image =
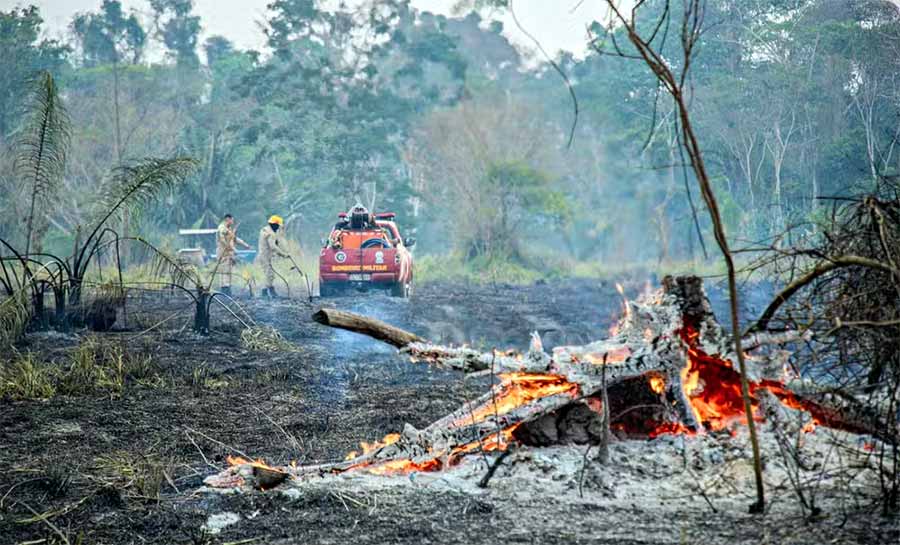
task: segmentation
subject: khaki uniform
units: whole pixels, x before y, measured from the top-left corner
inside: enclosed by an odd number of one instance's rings
[[[268,224],[260,230],[257,258],[265,273],[265,288],[273,288],[275,273],[272,259],[276,256],[287,258],[288,254],[282,251],[278,246],[279,236]]]
[[[246,246],[245,242],[236,236],[234,229],[230,227],[224,221],[219,224],[217,231],[217,243],[218,273],[223,277],[222,286],[230,286],[235,263],[236,247],[236,242]]]

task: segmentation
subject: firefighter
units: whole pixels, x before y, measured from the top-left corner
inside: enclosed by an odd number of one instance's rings
[[[260,264],[263,268],[265,275],[265,286],[261,293],[265,297],[273,298],[277,296],[275,292],[274,285],[275,270],[273,264],[273,258],[276,256],[286,258],[290,256],[279,248],[279,240],[278,231],[283,225],[283,220],[280,216],[274,215],[268,219],[268,225],[264,226],[260,231],[258,247],[258,259]]]
[[[234,217],[230,214],[225,214],[222,221],[219,225],[217,231],[217,255],[218,261],[217,266],[224,279],[220,291],[229,296],[231,295],[231,280],[235,263],[236,245],[238,244],[248,250],[252,247],[241,239],[237,237]]]

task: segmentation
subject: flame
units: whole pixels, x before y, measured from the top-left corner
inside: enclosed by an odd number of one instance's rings
[[[665,389],[665,381],[662,377],[654,375],[650,377],[650,386],[653,391],[657,394],[662,394]]]
[[[427,472],[440,470],[443,466],[438,458],[433,458],[419,463],[406,459],[392,460],[365,466],[365,470],[370,473],[378,475],[394,475],[410,473],[416,471],[422,471]]]
[[[262,459],[251,460],[238,456],[227,455],[226,458],[226,462],[231,466],[249,465],[253,467],[262,469],[277,473],[284,473],[284,470],[266,464]]]
[[[381,441],[377,441],[370,443],[364,441],[360,442],[361,453],[358,451],[350,451],[345,458],[345,460],[351,460],[360,456],[365,455],[378,449],[397,442],[400,438],[400,433],[388,433]]]
[[[609,333],[611,337],[615,337],[620,333],[622,325],[630,318],[631,311],[628,299],[625,294],[624,288],[618,281],[615,285],[617,291],[622,298],[622,306],[624,317],[615,321],[609,328]]]
[[[679,333],[687,348],[687,364],[681,371],[681,378],[684,391],[689,400],[695,417],[705,428],[716,431],[725,429],[733,425],[745,422],[745,416],[741,387],[740,375],[730,361],[705,353],[699,346],[699,332],[693,327],[687,324]],[[759,401],[753,395],[762,389],[767,390],[777,397],[781,403],[790,408],[806,411],[812,416],[812,420],[804,426],[803,431],[810,432],[827,419],[823,414],[823,410],[812,403],[802,401],[781,382],[772,380],[763,380],[758,382],[750,381],[748,385],[751,398],[751,409],[755,420],[762,420],[759,410]]]
[[[480,422],[491,416],[502,416],[522,406],[552,395],[566,394],[574,398],[579,395],[578,385],[570,382],[563,376],[551,374],[525,373],[507,373],[498,375],[502,380],[494,389],[493,399],[472,410],[470,414],[454,422],[452,426],[458,427]],[[345,469],[350,470],[357,469],[380,475],[393,475],[409,473],[415,471],[437,471],[456,464],[466,454],[479,450],[486,452],[505,450],[513,440],[513,433],[520,424],[516,423],[478,440],[437,453],[430,453],[429,457],[420,460],[402,459],[384,461],[366,460]],[[382,441],[371,443],[360,443],[364,455],[382,447],[397,442],[400,438],[400,434],[388,434]],[[352,460],[361,454],[354,451],[347,455],[347,460]]]
[[[493,399],[473,410],[470,415],[461,418],[454,422],[454,426],[468,425],[479,422],[490,416],[501,416],[508,413],[521,406],[542,398],[559,394],[567,394],[573,397],[578,396],[578,386],[560,375],[529,373],[508,373],[499,375],[501,383],[494,388],[494,395]]]

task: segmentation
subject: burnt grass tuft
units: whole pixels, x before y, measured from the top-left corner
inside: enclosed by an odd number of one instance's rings
[[[58,534],[25,506],[34,509],[76,543],[220,543],[256,539],[255,543],[467,543],[504,541],[547,542],[601,542],[605,513],[583,512],[570,524],[558,522],[552,498],[534,498],[517,507],[454,491],[411,487],[355,494],[315,488],[294,499],[275,492],[226,496],[193,494],[206,476],[225,466],[227,455],[244,454],[275,464],[324,462],[341,459],[361,441],[376,440],[408,423],[421,428],[487,389],[487,379],[463,381],[460,375],[410,363],[389,346],[313,323],[310,316],[321,304],[372,315],[439,342],[470,343],[488,348],[527,347],[530,331],[540,330],[548,346],[583,342],[603,335],[621,304],[613,285],[583,280],[527,286],[421,285],[409,302],[376,295],[318,301],[282,300],[271,303],[240,300],[260,326],[273,326],[291,346],[289,350],[250,349],[241,337],[242,328],[223,312],[212,312],[213,333],[204,338],[182,328],[190,316],[171,321],[169,328],[142,335],[142,325],[155,323],[185,304],[171,297],[128,302],[129,327],[91,336],[31,333],[22,349],[35,381],[18,390],[3,390],[0,405],[0,542],[61,541]],[[213,536],[202,528],[210,514],[224,511],[239,513],[243,520]],[[634,293],[643,287],[643,277],[631,283]],[[640,509],[634,507],[633,523],[640,524]],[[15,376],[5,362],[2,377]],[[708,518],[696,513],[698,528]]]

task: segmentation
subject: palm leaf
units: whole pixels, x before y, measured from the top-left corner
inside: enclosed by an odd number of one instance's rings
[[[59,96],[56,84],[51,74],[44,70],[29,82],[28,89],[24,102],[23,123],[13,142],[13,152],[16,175],[28,189],[30,201],[30,210],[27,219],[27,228],[26,255],[31,251],[35,217],[43,215],[43,211],[55,195],[64,171],[66,158],[71,137],[71,126],[69,117]]]
[[[187,157],[179,157],[171,159],[146,158],[122,165],[114,169],[106,184],[100,207],[99,219],[94,226],[94,231],[99,230],[113,214],[126,209],[136,211],[153,199],[162,191],[175,189],[200,165],[195,159]]]
[[[166,277],[174,285],[187,289],[197,289],[202,287],[202,282],[199,272],[191,264],[183,262],[175,257],[171,256],[139,236],[131,240],[133,240],[143,245],[150,253],[152,257],[151,262],[151,275],[158,278]]]

